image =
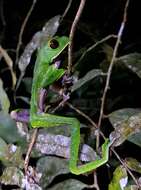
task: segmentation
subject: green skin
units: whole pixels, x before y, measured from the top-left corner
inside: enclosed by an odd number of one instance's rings
[[[45,44],[41,47],[38,53],[37,60],[35,64],[33,82],[32,89],[32,93],[30,107],[30,121],[31,125],[33,128],[48,127],[53,127],[57,126],[66,125],[70,126],[71,134],[70,158],[69,167],[71,172],[77,175],[85,173],[93,170],[104,164],[108,161],[109,153],[109,148],[111,144],[109,140],[107,138],[104,144],[102,146],[102,158],[80,166],[77,165],[79,149],[80,141],[80,123],[76,118],[59,116],[46,113],[39,111],[39,96],[40,90],[48,87],[63,76],[65,72],[65,70],[56,68],[52,63],[55,58],[61,53],[68,44],[69,42],[69,38],[64,36],[62,37],[57,37],[57,36],[52,39],[55,39],[58,43],[58,47],[51,47],[51,40]]]

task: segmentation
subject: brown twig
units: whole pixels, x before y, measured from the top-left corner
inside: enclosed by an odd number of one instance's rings
[[[96,190],[100,190],[100,188],[98,184],[97,173],[95,172],[93,173],[94,177],[94,184],[90,185],[89,184],[89,188],[93,188],[91,189],[95,188]]]
[[[70,42],[68,48],[68,66],[67,73],[69,76],[71,72],[72,62],[72,57],[73,43],[74,36],[76,29],[78,23],[81,15],[83,11],[83,9],[85,5],[86,0],[81,0],[79,7],[74,20],[71,27],[69,38],[70,38]]]
[[[62,16],[61,20],[64,19],[64,18],[68,12],[69,8],[70,9],[72,2],[72,0],[69,0],[68,4]]]
[[[80,110],[72,105],[71,103],[67,102],[66,103],[70,108],[74,110],[79,114],[85,118],[93,125],[95,129],[97,129],[97,125],[95,123],[90,117]]]
[[[67,102],[66,101],[66,105],[68,105],[71,109],[75,110],[78,114],[82,116],[91,123],[92,126],[97,130],[97,128],[98,130],[97,125],[90,117],[80,110],[72,105],[71,103]],[[100,135],[104,138],[102,139],[106,139],[106,138],[102,132],[100,130]]]
[[[2,48],[1,44],[0,47],[0,52],[4,58],[5,62],[6,62],[11,73],[12,79],[12,88],[14,88],[16,83],[16,79],[17,81],[16,76],[13,70],[13,62],[11,58],[8,54],[6,50]]]
[[[127,10],[129,2],[129,0],[127,0],[124,8],[123,20],[122,21],[118,32],[117,39],[113,52],[113,55],[111,60],[110,65],[108,69],[106,82],[102,98],[101,106],[100,110],[100,114],[98,124],[98,128],[100,128],[103,116],[104,110],[104,106],[107,93],[107,92],[109,88],[109,84],[112,72],[112,70],[114,63],[117,53],[119,45],[120,44],[123,33],[123,29],[124,30],[127,18]],[[99,135],[97,135],[97,149],[99,146]]]
[[[24,162],[24,166],[25,174],[27,172],[29,163],[30,156],[31,152],[36,140],[38,132],[38,129],[34,129],[31,139],[30,143],[28,147],[28,148]]]
[[[90,52],[90,51],[95,49],[97,46],[106,41],[112,38],[117,38],[117,36],[113,34],[109,35],[98,41],[93,45],[91,46],[85,51],[84,52],[81,56],[77,62],[74,67],[75,67],[79,64],[86,54]]]
[[[19,55],[20,48],[22,44],[22,39],[23,33],[29,18],[34,8],[37,1],[38,0],[33,0],[33,2],[24,20],[21,27],[19,35],[18,42],[16,50],[16,62],[15,60],[16,64],[18,63]]]
[[[134,181],[138,187],[139,189],[140,186],[138,182],[135,177],[126,164],[120,157],[117,153],[112,147],[111,149],[112,151],[120,162],[127,171]]]

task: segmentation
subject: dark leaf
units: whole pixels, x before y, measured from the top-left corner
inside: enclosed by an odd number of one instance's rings
[[[118,58],[117,58],[116,62],[117,60],[117,64],[121,64],[121,65],[123,64],[131,70],[138,75],[139,78],[141,78],[141,54],[139,53],[130,53],[132,54],[125,55]]]
[[[8,113],[10,105],[10,103],[8,97],[4,89],[3,88],[3,84],[1,78],[0,80],[0,111],[2,111],[6,113]]]
[[[104,75],[103,74],[102,70],[98,69],[94,69],[90,71],[89,71],[85,76],[81,78],[75,83],[74,84],[72,87],[71,91],[73,92],[78,89],[82,87],[84,85],[91,81],[93,79],[97,77],[98,76]]]
[[[135,137],[133,140],[133,135],[139,134],[141,131],[141,113],[139,109],[121,109],[123,110],[118,110],[110,114],[109,113],[109,117],[110,121],[115,129],[110,135],[110,138],[116,138],[116,141],[114,142],[114,146],[118,146],[124,142],[126,139],[131,140],[128,138],[132,136],[132,142],[136,144],[137,144],[140,142],[136,143]]]

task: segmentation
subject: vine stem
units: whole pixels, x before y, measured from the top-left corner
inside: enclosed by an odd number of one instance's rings
[[[5,49],[0,45],[0,53],[3,57],[8,66],[9,69],[11,73],[12,79],[12,86],[13,90],[16,84],[16,80],[17,81],[16,75],[13,69],[13,62],[11,58]]]
[[[129,3],[129,0],[127,0],[124,8],[123,18],[121,24],[117,35],[117,39],[114,47],[113,54],[110,64],[109,68],[108,69],[106,82],[102,98],[101,103],[100,114],[98,124],[98,128],[100,131],[100,128],[104,112],[105,99],[106,99],[107,92],[109,88],[109,85],[112,72],[113,67],[115,60],[118,50],[121,40],[125,26],[127,19],[127,11]],[[97,136],[97,150],[99,146],[99,133]]]
[[[84,8],[86,0],[81,0],[80,3],[79,7],[76,14],[75,18],[72,24],[69,36],[70,40],[70,42],[68,48],[68,63],[67,74],[70,75],[72,66],[72,58],[73,42],[74,36],[78,22],[79,22],[79,20]]]
[[[24,20],[21,27],[19,35],[18,42],[16,50],[16,60],[15,62],[17,65],[19,57],[19,53],[22,42],[23,33],[29,18],[34,8],[37,1],[38,0],[33,0],[33,2]]]
[[[113,148],[111,148],[112,151],[120,162],[127,171],[134,181],[138,187],[139,189],[140,187],[140,185],[133,174],[128,167],[125,162],[125,160],[124,162]]]
[[[31,137],[31,141],[30,141],[26,155],[24,162],[24,166],[25,174],[27,173],[29,164],[30,155],[36,140],[38,133],[38,129],[37,128],[33,130],[33,133]]]
[[[71,6],[72,2],[72,0],[69,0],[68,4],[62,16],[61,20],[63,20],[66,15],[68,12]]]

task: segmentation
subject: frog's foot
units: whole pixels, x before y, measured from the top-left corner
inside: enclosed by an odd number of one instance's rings
[[[63,95],[63,99],[62,102],[64,103],[68,100],[70,99],[70,93],[68,92],[67,94],[63,93],[62,97]]]
[[[28,123],[29,121],[29,110],[25,109],[16,109],[18,110],[13,110],[10,114],[12,119],[16,120],[18,122]]]
[[[68,101],[67,100],[71,99],[70,98],[70,93],[68,92],[67,94],[63,93],[62,95],[63,99],[62,100],[59,104],[58,106],[60,107],[65,105],[64,104]]]
[[[67,76],[67,74],[65,74],[62,79],[62,85],[72,85],[73,83],[73,77],[71,76]]]

